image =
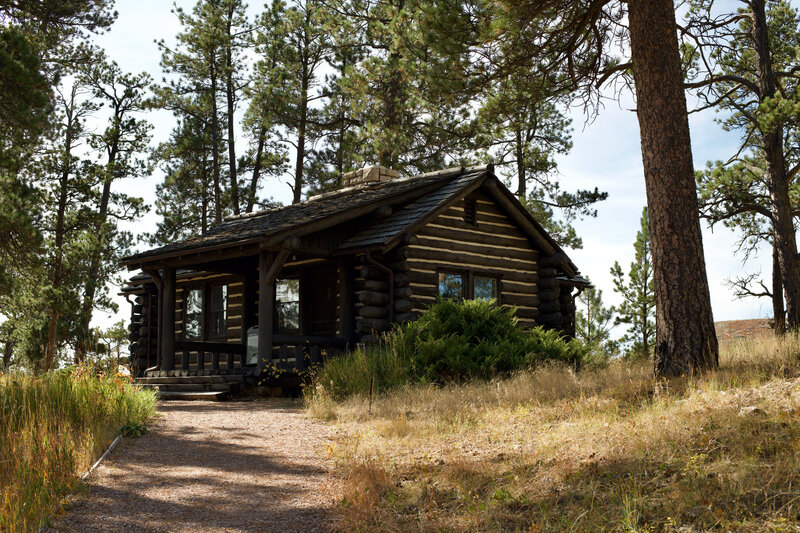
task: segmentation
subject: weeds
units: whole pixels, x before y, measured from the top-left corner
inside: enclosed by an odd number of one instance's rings
[[[102,454],[120,428],[138,428],[154,411],[156,396],[150,391],[136,389],[125,376],[97,376],[81,368],[34,377],[26,375],[0,375],[0,531],[37,531],[59,509],[65,495],[80,488],[79,476]]]
[[[721,369],[699,378],[653,383],[650,365],[614,363],[596,371],[576,371],[552,364],[501,379],[440,386],[405,385],[376,397],[370,416],[367,397],[357,395],[342,401],[308,406],[339,425],[341,431],[330,452],[343,482],[344,499],[339,507],[342,530],[495,531],[697,531],[701,530],[754,531],[800,530],[800,338],[790,335],[783,339],[765,338],[728,345],[721,355]]]

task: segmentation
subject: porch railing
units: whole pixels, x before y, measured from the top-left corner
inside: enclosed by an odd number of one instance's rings
[[[272,364],[283,370],[293,370],[302,371],[315,364],[321,363],[328,358],[337,356],[344,352],[348,342],[344,339],[330,337],[282,334],[274,334],[273,339],[273,357]]]
[[[247,365],[244,347],[238,343],[175,340],[176,357],[175,368],[182,370],[195,370],[200,371],[209,370],[215,373],[225,368],[229,373],[239,370],[243,371]]]

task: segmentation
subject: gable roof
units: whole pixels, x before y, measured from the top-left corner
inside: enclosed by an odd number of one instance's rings
[[[316,196],[300,203],[228,218],[205,234],[196,236],[124,258],[121,263],[131,266],[187,253],[200,252],[208,249],[259,243],[275,244],[289,236],[301,236],[334,226],[373,212],[378,205],[402,205],[396,211],[365,226],[357,226],[333,252],[341,254],[370,249],[387,250],[397,244],[403,235],[426,223],[466,194],[483,185],[526,233],[548,256],[561,255],[570,276],[576,275],[579,271],[558,245],[506,187],[494,176],[492,164],[485,166],[452,168],[413,177],[368,183]]]

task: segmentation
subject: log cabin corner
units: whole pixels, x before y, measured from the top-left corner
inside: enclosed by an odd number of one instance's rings
[[[516,308],[519,321],[525,328],[540,325],[574,336],[575,296],[589,284],[566,254],[495,175],[493,165],[450,169],[400,179],[396,171],[374,165],[345,175],[345,189],[312,197],[302,203],[227,218],[208,233],[123,258],[122,265],[138,272],[121,291],[132,303],[130,330],[132,372],[141,382],[160,387],[163,396],[218,395],[261,382],[276,369],[298,373],[359,343],[373,343],[394,324],[413,320],[440,296],[448,298],[495,298],[499,305]]]

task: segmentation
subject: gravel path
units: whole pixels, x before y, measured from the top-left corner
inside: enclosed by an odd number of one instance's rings
[[[196,532],[327,531],[330,525],[329,512],[334,497],[327,458],[328,428],[307,418],[297,402],[288,399],[251,402],[162,402],[158,409],[159,415],[143,437],[124,440],[90,477],[88,493],[69,505],[65,514],[54,521],[52,531],[189,531]]]

